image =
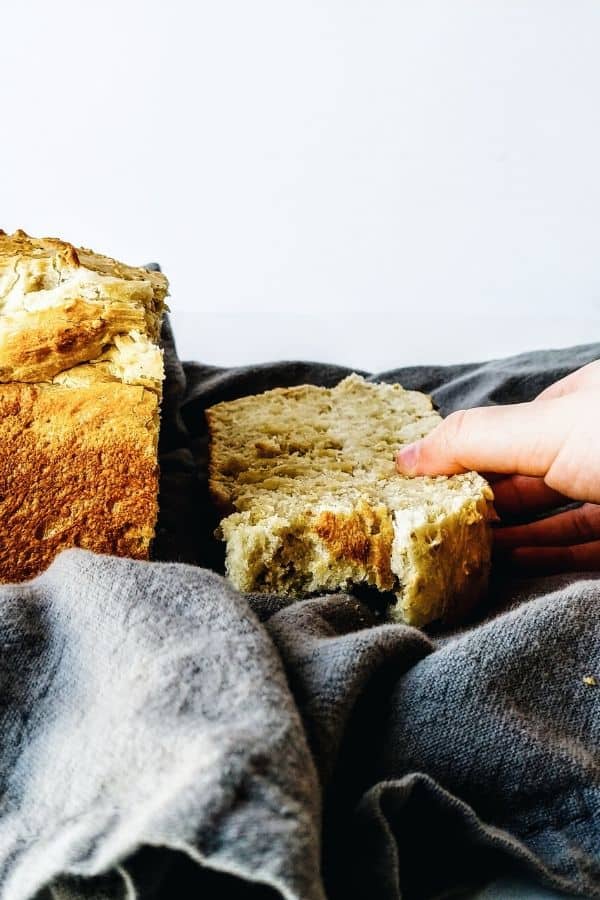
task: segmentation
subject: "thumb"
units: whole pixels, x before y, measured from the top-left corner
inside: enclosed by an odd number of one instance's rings
[[[596,360],[582,367],[549,386],[536,397],[536,400],[557,398],[577,390],[593,388],[600,386],[600,361]]]
[[[490,472],[542,476],[547,473],[563,444],[569,427],[565,421],[564,410],[556,408],[564,400],[553,400],[519,404],[476,408],[453,413],[424,438],[399,450],[396,459],[396,465],[399,472],[406,475],[442,474],[447,475],[473,470]]]

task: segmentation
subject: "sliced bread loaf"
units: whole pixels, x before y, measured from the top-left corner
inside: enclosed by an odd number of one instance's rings
[[[226,542],[226,571],[233,584],[242,591],[270,591],[296,596],[326,591],[347,590],[363,583],[392,594],[391,617],[418,626],[441,619],[452,620],[472,607],[486,590],[490,559],[491,488],[476,472],[458,476],[405,478],[395,472],[394,453],[402,445],[426,435],[440,420],[428,397],[395,384],[374,384],[352,374],[332,389],[304,385],[287,389],[278,389],[214,406],[206,411],[210,434],[210,490],[223,516],[218,533]]]
[[[159,411],[164,373],[159,335],[168,283],[163,274],[135,268],[55,238],[32,238],[20,230],[9,236],[0,230],[0,582],[23,581],[44,570],[61,549],[77,546],[99,552],[147,559],[157,516]]]

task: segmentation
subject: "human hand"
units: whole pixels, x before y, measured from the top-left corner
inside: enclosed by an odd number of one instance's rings
[[[452,414],[425,438],[399,450],[396,461],[398,471],[405,475],[453,474],[474,470],[484,473],[493,483],[496,509],[501,519],[507,516],[527,517],[547,513],[544,518],[523,525],[499,527],[495,530],[495,544],[509,562],[526,571],[540,573],[600,569],[600,393],[600,365],[600,361],[590,364],[549,387],[532,402],[459,411]],[[573,500],[584,501],[580,507],[559,513],[551,512]]]

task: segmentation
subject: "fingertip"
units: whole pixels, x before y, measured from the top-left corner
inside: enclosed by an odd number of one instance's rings
[[[421,442],[417,441],[406,445],[399,450],[396,455],[396,466],[398,473],[406,475],[413,475],[417,474],[418,462],[420,454],[420,446]]]

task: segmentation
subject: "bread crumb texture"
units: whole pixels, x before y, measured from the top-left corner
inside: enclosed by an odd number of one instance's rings
[[[287,389],[278,389],[214,406],[206,411],[210,434],[210,491],[223,517],[217,534],[226,541],[226,570],[229,578],[240,591],[272,591],[297,597],[367,585],[392,594],[391,617],[419,627],[437,620],[454,621],[471,609],[485,593],[490,566],[492,491],[483,478],[474,472],[458,476],[407,478],[396,473],[394,458],[399,446],[425,436],[440,420],[428,397],[395,384],[374,384],[353,373],[332,389],[304,385]]]
[[[168,284],[164,275],[132,267],[54,238],[35,239],[18,230],[10,236],[0,231],[0,533],[0,581],[20,581],[41,572],[61,549],[74,546],[138,558],[147,558],[157,516],[159,408],[164,374],[162,355],[158,342]]]

